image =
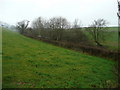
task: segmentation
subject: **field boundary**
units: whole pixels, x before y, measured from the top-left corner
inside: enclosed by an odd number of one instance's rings
[[[115,51],[109,50],[103,47],[99,47],[95,46],[96,47],[90,46],[79,44],[77,44],[69,42],[65,42],[57,41],[46,39],[41,38],[32,36],[25,35],[23,35],[34,39],[45,42],[58,46],[65,48],[70,49],[84,53],[90,54],[91,55],[100,57],[112,60],[118,61],[120,56],[120,51],[118,50],[119,51]]]

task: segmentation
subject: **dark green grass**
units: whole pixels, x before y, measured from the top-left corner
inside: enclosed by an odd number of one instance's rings
[[[3,47],[3,60],[3,68],[2,66],[3,72],[3,88],[91,88],[95,87],[97,88],[116,87],[117,85],[117,76],[112,72],[114,71],[115,73],[114,65],[116,65],[117,64],[113,61],[108,60],[100,58],[82,54],[83,53],[77,53],[77,52],[54,46],[46,43],[41,42],[22,36],[17,33],[5,30],[3,30],[3,43],[2,41]]]

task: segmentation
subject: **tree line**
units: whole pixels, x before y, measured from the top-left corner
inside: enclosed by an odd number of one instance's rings
[[[29,26],[28,28],[29,22],[28,20],[24,20],[17,23],[16,27],[20,33],[24,35],[36,37],[50,40],[61,41],[68,42],[79,43],[87,45],[91,45],[92,43],[90,41],[88,36],[86,36],[86,35],[82,29],[83,28],[80,20],[79,19],[75,19],[73,23],[70,23],[66,18],[62,17],[53,17],[48,20],[45,19],[41,17],[39,17],[33,21],[30,28]],[[103,40],[104,31],[106,30],[107,25],[107,21],[103,19],[97,19],[99,20],[94,20],[92,24],[85,28],[84,29],[90,33],[92,35],[93,39],[97,46],[102,46],[102,44],[100,44],[100,40]]]

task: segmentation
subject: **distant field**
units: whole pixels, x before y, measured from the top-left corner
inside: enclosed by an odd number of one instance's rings
[[[104,39],[106,40],[100,42],[102,43],[102,44],[108,48],[112,50],[118,50],[118,27],[108,27],[106,32],[103,34],[105,34]],[[90,32],[85,32],[85,33],[89,38],[89,39],[93,41],[93,40],[92,36],[88,33]],[[95,42],[93,42],[93,43],[94,43]]]
[[[118,28],[120,28],[120,27],[112,27],[108,27],[108,30],[111,31],[118,31]]]
[[[117,83],[117,78],[113,71],[115,72],[114,65],[116,65],[117,64],[113,61],[108,60],[100,58],[82,54],[83,53],[78,53],[74,51],[69,50],[38,41],[25,37],[17,33],[5,30],[3,30],[3,43],[2,41],[3,47],[3,75],[3,88],[95,88],[95,87],[99,88],[116,87]]]

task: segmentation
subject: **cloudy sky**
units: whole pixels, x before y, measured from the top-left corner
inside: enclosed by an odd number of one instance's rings
[[[40,16],[41,16],[48,19],[51,17],[56,16],[60,16],[64,17],[68,19],[68,21],[73,22],[76,18],[81,20],[83,25],[84,26],[88,26],[93,21],[99,18],[103,18],[109,22],[109,25],[113,26],[117,26],[118,22],[117,14],[117,0],[0,0],[0,12],[1,10],[0,17],[0,21],[3,21],[7,23],[15,25],[16,23],[17,22],[26,19],[30,21],[32,21],[36,18]]]

